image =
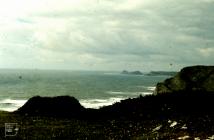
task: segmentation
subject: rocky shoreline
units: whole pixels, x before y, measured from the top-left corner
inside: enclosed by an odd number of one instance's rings
[[[4,128],[3,123],[8,122],[14,122],[19,124],[19,132],[15,137],[18,139],[145,139],[149,138],[162,139],[177,139],[185,136],[192,139],[196,138],[205,139],[214,135],[214,110],[212,106],[212,102],[214,98],[214,93],[205,93],[196,92],[192,93],[179,93],[155,95],[124,100],[111,106],[104,107],[100,109],[84,109],[84,111],[79,114],[71,115],[70,114],[58,115],[53,116],[53,114],[44,114],[38,110],[33,114],[27,113],[26,109],[24,113],[18,111],[11,113],[4,112],[0,114],[1,121],[0,134],[2,137],[4,134]]]
[[[141,95],[137,98],[123,100],[110,106],[103,107],[99,109],[87,109],[81,106],[78,100],[73,97],[66,96],[52,97],[33,97],[23,106],[16,111],[11,113],[5,112],[0,112],[0,138],[5,139],[30,139],[34,140],[39,139],[104,139],[158,139],[214,139],[214,110],[212,102],[214,98],[213,83],[214,70],[212,66],[195,66],[182,69],[176,76],[166,80],[162,83],[157,84],[156,94],[143,97]],[[4,137],[5,133],[4,123],[9,122],[17,123],[19,129],[17,135],[13,137]],[[185,88],[182,86],[185,82]],[[171,90],[176,86],[175,90]]]

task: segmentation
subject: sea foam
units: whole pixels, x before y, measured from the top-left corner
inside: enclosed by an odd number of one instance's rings
[[[142,95],[142,96],[154,94],[152,93],[154,92],[150,91],[136,92],[128,92],[114,91],[107,91],[106,93],[113,95],[125,95],[129,96],[133,95],[137,96]]]
[[[27,101],[28,100],[22,100],[8,99],[2,99],[4,100],[0,100],[0,110],[4,111],[8,111],[11,112],[16,110],[20,107],[24,105]]]
[[[97,109],[101,107],[111,105],[124,99],[126,98],[120,97],[110,97],[112,98],[104,99],[84,99],[80,100],[80,103],[86,108],[92,108]]]

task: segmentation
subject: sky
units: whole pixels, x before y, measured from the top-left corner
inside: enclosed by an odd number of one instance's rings
[[[214,0],[5,0],[0,0],[0,68],[48,69],[91,70],[139,70],[144,71],[157,70],[176,71],[186,66],[195,65],[214,65],[214,54]]]

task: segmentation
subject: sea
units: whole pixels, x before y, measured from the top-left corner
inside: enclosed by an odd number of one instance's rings
[[[34,96],[48,96],[48,97],[69,95],[74,97],[78,99],[82,105],[87,108],[99,108],[103,106],[107,106],[124,99],[137,97],[141,95],[144,96],[153,94],[155,89],[155,85],[159,82],[164,80],[171,76],[161,75],[147,75],[146,73],[142,75],[134,75],[122,74],[119,72],[97,71],[81,71],[59,70],[37,70],[39,69],[31,70],[5,69],[0,69],[0,111],[14,111],[16,110],[27,102],[27,100]]]

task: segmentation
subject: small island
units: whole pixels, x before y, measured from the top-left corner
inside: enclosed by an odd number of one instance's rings
[[[122,74],[133,75],[143,75],[143,73],[139,71],[132,71],[130,72],[126,70],[124,70],[120,73]]]

